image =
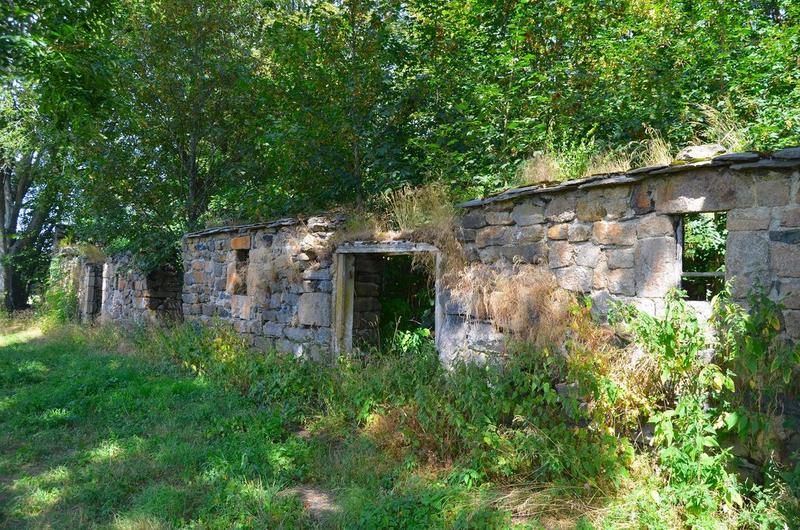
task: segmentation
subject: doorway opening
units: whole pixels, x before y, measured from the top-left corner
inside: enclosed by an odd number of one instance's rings
[[[334,320],[333,349],[334,353],[366,352],[389,347],[397,337],[432,337],[438,342],[437,330],[442,318],[439,296],[438,266],[439,254],[435,247],[423,243],[394,242],[380,244],[350,243],[337,248],[333,307]],[[414,265],[414,256],[420,253],[429,253],[436,262],[436,276],[432,281],[427,273]]]

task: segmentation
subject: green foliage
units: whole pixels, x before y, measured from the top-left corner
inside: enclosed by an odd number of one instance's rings
[[[762,287],[757,287],[747,295],[746,307],[732,299],[729,288],[722,292],[715,302],[714,321],[719,338],[719,352],[721,357],[735,374],[736,388],[728,397],[733,407],[725,419],[726,426],[739,435],[744,442],[752,446],[760,446],[768,452],[776,450],[775,429],[783,427],[780,417],[783,410],[783,402],[788,395],[796,395],[798,366],[800,366],[800,345],[790,345],[781,334],[783,330],[782,317],[783,306],[769,298]]]
[[[766,502],[763,491],[757,487],[742,485],[731,471],[732,451],[723,444],[727,430],[736,430],[753,440],[768,424],[771,416],[762,412],[762,407],[771,406],[773,415],[776,397],[785,391],[784,376],[795,369],[797,352],[782,346],[778,339],[780,306],[758,291],[751,294],[748,300],[752,305],[749,313],[731,301],[726,291],[715,302],[715,322],[719,325],[720,339],[713,362],[703,356],[709,346],[694,314],[683,301],[684,293],[674,290],[666,297],[664,318],[659,318],[644,314],[630,307],[617,307],[615,316],[627,322],[635,340],[658,360],[662,390],[652,398],[653,411],[649,420],[655,427],[652,443],[657,452],[661,469],[665,473],[669,485],[665,492],[669,501],[684,510],[686,522],[697,527],[713,527],[720,514],[740,510],[740,521],[757,520],[765,527],[781,527],[794,501],[786,503],[786,511],[778,501]],[[785,490],[784,482],[773,478],[767,486]]]
[[[727,215],[723,213],[701,213],[684,216],[684,238],[683,269],[687,272],[697,272],[724,271],[725,257],[725,248],[727,237]]]
[[[39,311],[41,315],[55,324],[62,324],[77,321],[78,317],[78,295],[76,287],[68,269],[64,264],[62,259],[59,255],[50,262],[50,272],[44,292],[42,302]]]

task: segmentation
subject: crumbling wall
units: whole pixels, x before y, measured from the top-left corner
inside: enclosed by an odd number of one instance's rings
[[[60,289],[74,293],[77,297],[77,314],[80,322],[92,322],[100,315],[101,290],[101,278],[102,262],[83,253],[77,247],[62,247],[57,250],[51,270],[51,282],[55,282]]]
[[[181,307],[180,298],[182,289],[181,274],[171,266],[164,266],[146,274],[137,268],[131,255],[125,252],[108,258],[103,266],[102,275],[102,290],[101,319],[106,322],[133,323],[158,323],[175,321],[181,318]]]
[[[465,203],[459,234],[470,262],[504,268],[517,259],[549,268],[562,288],[591,297],[597,313],[605,313],[611,300],[627,301],[650,313],[657,314],[667,291],[679,284],[681,259],[676,232],[682,213],[728,211],[728,230],[725,278],[733,281],[733,295],[741,298],[756,282],[765,287],[773,298],[784,300],[787,333],[795,340],[800,340],[800,172],[800,149],[788,149],[769,158],[753,153],[728,154],[709,162],[680,166],[645,168],[622,175],[594,177],[548,189],[524,188],[509,191],[492,198]],[[463,306],[447,303],[442,352],[445,361],[482,352],[502,350],[503,337],[487,320],[468,318]]]
[[[208,323],[215,319],[231,323],[237,331],[258,347],[271,347],[300,356],[318,358],[329,349],[331,341],[332,262],[329,244],[337,226],[344,219],[315,217],[304,223],[292,218],[263,224],[213,229],[187,235],[183,243],[184,261],[183,314],[186,319]]]

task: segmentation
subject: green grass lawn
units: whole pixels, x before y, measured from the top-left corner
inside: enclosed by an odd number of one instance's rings
[[[337,439],[301,431],[285,422],[277,412],[205,378],[193,375],[174,365],[133,354],[109,353],[74,332],[44,335],[35,327],[7,329],[0,331],[0,528],[151,528],[174,527],[217,528],[391,527],[404,528],[508,526],[510,519],[501,512],[481,506],[480,495],[424,477],[403,452],[381,451],[370,437],[358,432]],[[327,494],[333,506],[317,506],[314,495]]]
[[[305,476],[302,456],[310,449],[308,443],[279,429],[268,410],[263,410],[238,395],[164,365],[156,366],[135,357],[102,354],[71,338],[45,339],[30,330],[2,337],[0,344],[0,526],[7,528],[69,528],[90,527],[151,528],[171,526],[221,527],[244,526],[267,527],[296,527],[308,522],[297,496],[277,495],[285,486]]]
[[[0,528],[422,528],[604,528],[654,528],[666,530],[683,526],[674,503],[660,499],[671,491],[657,475],[652,454],[640,452],[613,484],[576,479],[568,474],[576,459],[591,459],[601,447],[568,443],[575,430],[563,432],[564,439],[541,442],[536,451],[521,452],[537,433],[509,428],[501,440],[492,428],[474,430],[483,420],[466,415],[472,402],[478,403],[479,412],[491,409],[485,369],[474,365],[455,375],[442,371],[434,354],[411,357],[384,355],[364,364],[343,360],[329,367],[246,348],[231,330],[183,327],[127,333],[114,328],[55,327],[45,334],[34,324],[0,320]],[[707,528],[783,528],[781,521],[793,521],[794,497],[774,488],[761,491],[740,513],[709,514]],[[522,473],[506,476],[491,470],[512,458],[523,459],[517,467],[541,474],[545,463],[562,465],[565,472],[550,472],[549,479]],[[535,417],[557,435],[562,420]],[[517,453],[507,443],[511,438],[518,441]]]

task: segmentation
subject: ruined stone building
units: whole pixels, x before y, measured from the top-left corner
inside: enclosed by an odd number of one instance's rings
[[[650,313],[657,313],[669,288],[732,280],[734,296],[741,297],[756,283],[784,302],[787,334],[793,339],[800,340],[800,147],[767,154],[733,153],[700,162],[635,169],[622,174],[599,175],[550,187],[528,186],[511,189],[497,195],[461,204],[456,235],[462,244],[467,261],[501,268],[517,260],[548,268],[562,288],[591,297],[595,311],[602,315],[612,300],[627,301]],[[440,250],[431,242],[404,240],[374,241],[343,238],[344,218],[333,216],[214,228],[188,234],[184,237],[182,288],[175,272],[139,277],[113,261],[105,264],[87,292],[101,284],[99,314],[113,320],[156,318],[180,311],[185,320],[201,322],[228,321],[255,346],[317,358],[349,351],[355,344],[375,339],[370,326],[380,311],[388,264],[394,257],[427,255],[433,263],[440,260]],[[471,313],[450,297],[437,267],[431,321],[442,361],[504,349],[503,329]],[[690,215],[714,212],[727,229],[723,270],[687,270],[683,244],[683,226]],[[708,309],[701,295],[695,305],[702,312]],[[98,294],[85,298],[97,304]]]
[[[630,302],[649,312],[656,313],[667,290],[697,278],[720,276],[734,281],[734,296],[741,296],[757,282],[786,304],[786,327],[793,338],[800,338],[800,149],[788,149],[766,156],[754,153],[729,154],[699,163],[637,169],[624,174],[596,176],[551,187],[523,187],[463,204],[459,233],[468,261],[494,265],[520,260],[549,267],[562,288],[588,295],[601,314],[612,299]],[[337,219],[312,218],[306,223],[289,219],[269,223],[211,229],[186,235],[184,246],[185,273],[182,310],[186,319],[208,321],[215,317],[231,322],[258,345],[314,356],[326,351],[341,352],[350,349],[367,312],[378,309],[376,281],[363,281],[365,275],[378,273],[377,259],[397,254],[438,253],[432,244],[403,241],[352,241],[336,245]],[[502,335],[492,323],[471,317],[449,298],[444,285],[437,285],[435,316],[437,346],[443,360],[504,347]],[[682,225],[686,216],[700,212],[725,213],[728,231],[724,271],[683,272]]]

